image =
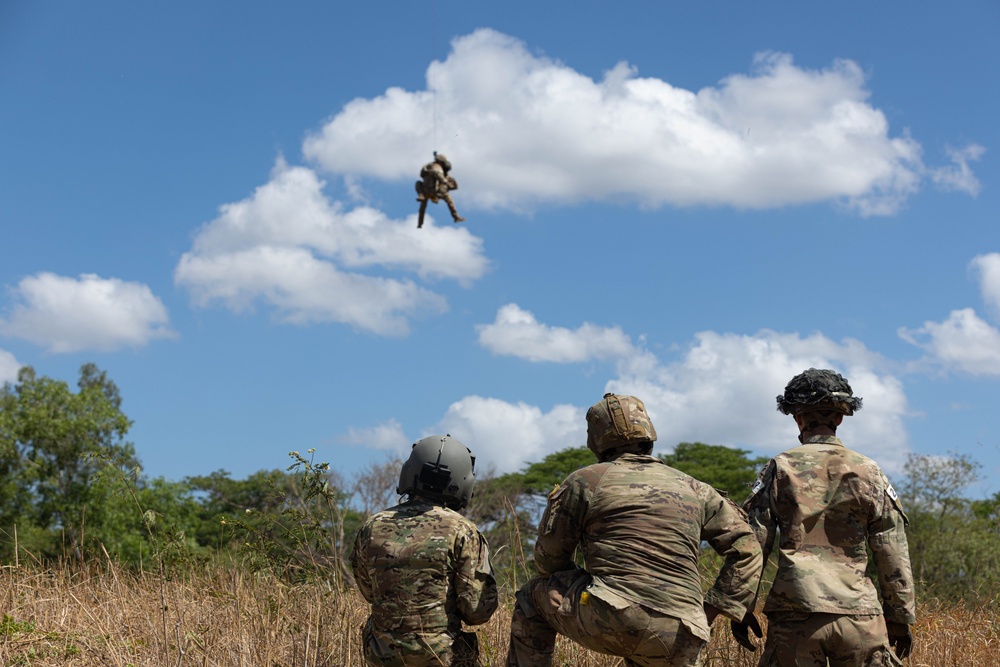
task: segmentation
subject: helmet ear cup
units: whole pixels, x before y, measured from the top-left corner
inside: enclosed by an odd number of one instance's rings
[[[447,465],[437,464],[430,462],[425,462],[421,468],[418,478],[418,482],[423,490],[434,493],[443,493],[450,485],[451,474]]]
[[[449,435],[427,437],[413,444],[410,455],[402,467],[396,491],[400,495],[411,494],[425,497],[456,509],[464,508],[472,497],[475,478],[475,458],[466,446]]]

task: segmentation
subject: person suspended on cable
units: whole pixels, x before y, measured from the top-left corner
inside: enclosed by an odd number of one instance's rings
[[[451,164],[444,154],[434,152],[434,160],[423,167],[420,172],[421,179],[416,182],[417,200],[420,204],[417,227],[422,228],[428,200],[435,203],[443,199],[447,205],[455,223],[462,222],[466,219],[461,217],[458,213],[453,200],[449,192],[458,189],[457,181],[449,173],[451,169]]]

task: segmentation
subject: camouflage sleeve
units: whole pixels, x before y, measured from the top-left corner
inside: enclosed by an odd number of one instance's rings
[[[747,514],[748,522],[761,548],[763,562],[766,563],[773,546],[777,530],[776,518],[777,514],[774,504],[774,482],[776,471],[776,464],[772,458],[759,474],[749,495],[741,507]]]
[[[571,476],[549,494],[547,505],[539,525],[538,534],[534,552],[534,558],[537,570],[542,576],[548,576],[554,573],[575,568],[573,555],[582,535],[582,522],[586,509],[586,490],[585,485],[580,478]]]
[[[913,581],[907,539],[905,531],[906,519],[895,491],[883,474],[884,491],[874,519],[868,528],[868,544],[872,551],[877,573],[879,589],[883,600],[883,611],[886,621],[909,624],[915,623],[915,601]]]
[[[456,541],[456,557],[457,569],[455,579],[457,594],[457,610],[460,617],[466,624],[475,625],[487,622],[492,616],[498,606],[498,597],[497,586],[491,564],[488,544],[485,538],[474,526],[470,526],[471,530],[462,532]]]
[[[367,545],[370,534],[369,526],[367,524],[357,533],[350,558],[350,566],[357,586],[363,597],[370,603],[373,598],[372,584],[369,576],[369,571],[367,559]]]
[[[726,496],[705,485],[702,495],[705,499],[704,522],[701,538],[709,543],[725,560],[713,586],[705,595],[705,601],[718,609],[731,618],[738,621],[743,619],[747,610],[755,600],[763,566],[761,549],[742,509]]]

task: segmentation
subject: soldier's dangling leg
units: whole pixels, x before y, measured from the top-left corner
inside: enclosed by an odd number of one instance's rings
[[[418,216],[418,222],[417,229],[422,228],[424,221],[425,214],[427,206],[427,202],[426,198],[420,201],[420,206]]]
[[[449,194],[444,194],[440,197],[444,199],[449,209],[455,223],[461,222],[466,219],[462,217],[458,214],[456,207],[452,198]]]
[[[415,183],[415,189],[417,193],[416,201],[421,202],[425,202],[427,198],[425,194],[424,185],[423,180],[417,180]]]

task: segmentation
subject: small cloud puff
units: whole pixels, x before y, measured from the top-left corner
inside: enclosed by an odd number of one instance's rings
[[[336,438],[337,442],[343,444],[368,447],[374,449],[385,450],[402,454],[407,453],[412,443],[407,437],[398,421],[394,419],[390,419],[372,428],[350,428],[346,434]]]
[[[531,312],[522,309],[516,304],[511,303],[501,307],[497,312],[494,323],[476,326],[480,345],[499,355],[514,356],[537,362],[571,363],[587,361],[593,359],[608,359],[624,357],[635,351],[630,339],[617,327],[608,328],[586,323],[574,330],[540,324]]]
[[[897,332],[902,339],[924,350],[925,355],[914,367],[935,367],[947,372],[962,373],[975,376],[1000,376],[1000,331],[980,317],[972,307],[952,311],[947,319],[941,322],[927,321],[921,327],[914,329],[902,327]],[[1000,252],[976,256],[969,264],[970,273],[979,279],[983,299],[988,309],[996,317],[1000,317]]]
[[[964,192],[973,196],[977,196],[982,185],[972,172],[969,162],[979,160],[985,151],[984,147],[975,144],[971,144],[959,149],[948,149],[948,153],[954,165],[931,170],[931,178],[941,189]]]

